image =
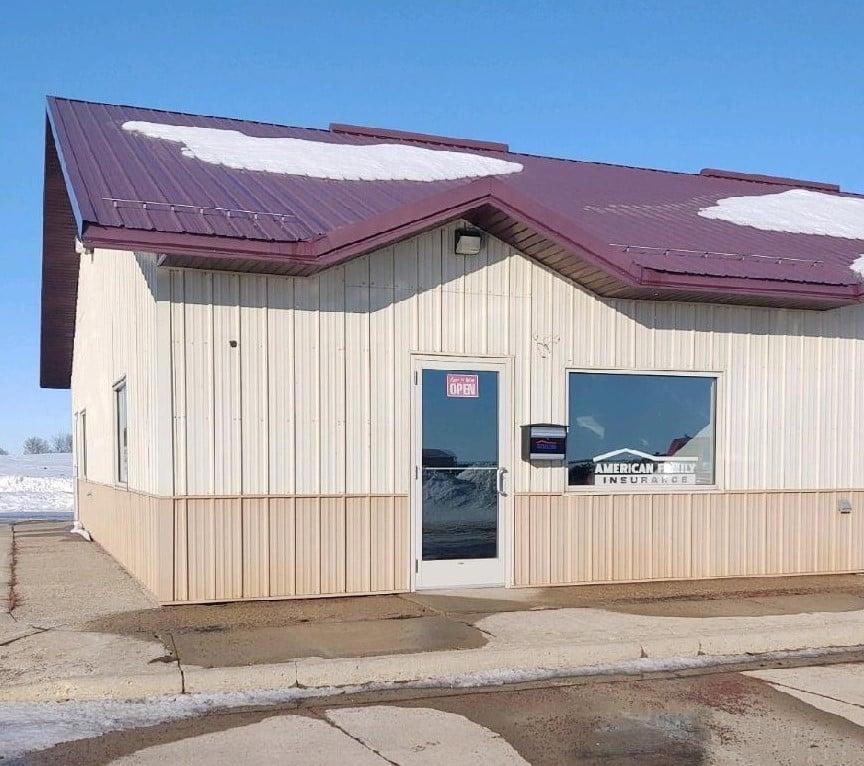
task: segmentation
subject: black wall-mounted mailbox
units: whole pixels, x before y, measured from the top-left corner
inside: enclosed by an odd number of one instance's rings
[[[566,446],[567,426],[552,424],[533,424],[523,426],[523,459],[533,461],[564,461],[566,454]]]

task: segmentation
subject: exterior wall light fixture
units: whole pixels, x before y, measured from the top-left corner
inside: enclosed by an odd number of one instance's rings
[[[480,229],[474,228],[464,228],[456,231],[455,236],[455,253],[459,255],[472,256],[476,256],[481,252],[483,240],[483,233]]]

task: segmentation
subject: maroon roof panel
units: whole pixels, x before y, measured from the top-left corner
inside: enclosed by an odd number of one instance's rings
[[[69,233],[57,224],[70,204],[78,236],[86,245],[147,249],[169,255],[172,263],[209,263],[230,258],[231,269],[243,266],[282,273],[308,273],[457,216],[497,221],[496,233],[521,232],[538,251],[555,251],[554,267],[569,275],[607,273],[611,278],[593,282],[609,294],[654,297],[660,284],[665,298],[717,300],[724,293],[757,304],[830,308],[862,299],[862,283],[848,267],[864,249],[860,240],[765,231],[698,216],[698,211],[728,196],[771,194],[796,187],[833,191],[831,185],[712,170],[688,174],[533,156],[511,152],[502,144],[337,124],[325,131],[49,97],[46,144],[59,160],[46,165],[45,237],[43,299],[43,385],[67,385],[72,349],[66,333],[46,332],[53,318],[74,316],[74,291],[48,277],[55,272],[69,278],[73,248],[59,245]],[[230,168],[184,156],[179,144],[122,130],[129,120],[233,130],[260,137],[288,137],[340,144],[395,143],[472,152],[523,164],[522,172],[485,178],[442,181],[340,181]],[[58,177],[65,182],[67,201],[58,190]]]

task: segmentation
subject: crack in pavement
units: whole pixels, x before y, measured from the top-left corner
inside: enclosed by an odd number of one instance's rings
[[[432,605],[413,598],[411,593],[397,594],[404,600],[417,605],[444,619],[473,628],[488,638],[497,638],[496,634],[478,626],[476,622],[472,622],[469,618],[461,617],[460,613],[439,608]],[[486,617],[490,616],[488,613],[478,612],[480,616],[477,621]]]
[[[786,689],[812,695],[818,697],[842,704],[864,709],[864,704],[848,701],[826,694],[806,689],[801,688],[780,682],[776,681],[771,681],[764,679],[759,679],[776,688]]]
[[[20,640],[34,636],[45,632],[49,632],[50,628],[37,628],[33,626],[26,626],[31,628],[31,631],[19,636],[0,642],[0,647],[6,647]]]
[[[338,724],[327,716],[326,711],[311,707],[310,712],[318,718],[333,728],[342,733],[359,744],[363,747],[371,752],[386,763],[392,766],[402,766],[397,762],[389,759],[380,752]]]
[[[7,591],[5,595],[6,603],[7,607],[5,611],[14,622],[18,622],[17,617],[12,613],[18,604],[18,595],[16,590],[17,580],[17,573],[16,569],[17,561],[17,544],[15,538],[15,524],[9,526],[8,576]]]
[[[170,640],[173,650],[179,674],[180,674],[180,685],[181,687],[180,694],[186,694],[185,681],[185,674],[181,662],[179,652],[172,632],[167,634]]]

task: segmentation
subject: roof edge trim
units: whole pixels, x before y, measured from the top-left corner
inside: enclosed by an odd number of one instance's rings
[[[685,276],[643,266],[640,282],[643,287],[649,288],[653,287],[682,290],[698,289],[707,293],[727,293],[732,290],[741,295],[770,296],[778,298],[823,301],[827,300],[837,305],[850,305],[861,302],[864,297],[864,285],[828,285],[806,282],[791,283],[783,280],[759,279],[726,276],[700,275]],[[793,289],[789,288],[790,283],[797,286]]]
[[[698,172],[700,176],[750,182],[788,186],[821,191],[841,192],[841,187],[835,183],[808,180],[762,174],[756,174],[711,168],[704,168]]]
[[[378,128],[331,122],[328,129],[332,132],[342,134],[365,137],[421,142],[466,149],[472,149],[484,151],[509,152],[509,146],[504,143],[472,139],[450,137],[392,129]]]
[[[216,259],[238,259],[256,263],[290,261],[317,271],[388,245],[486,206],[494,208],[582,258],[629,288],[640,290],[658,288],[715,295],[732,291],[750,297],[809,300],[846,306],[864,300],[864,284],[827,285],[816,282],[789,283],[781,279],[757,279],[702,275],[682,276],[635,264],[610,247],[581,231],[555,213],[520,195],[495,179],[480,179],[455,190],[450,190],[392,212],[343,227],[315,241],[283,243],[244,240],[208,235],[176,234],[88,225],[81,239],[86,246],[143,250]]]
[[[77,230],[80,236],[84,226],[84,215],[81,209],[70,173],[70,169],[63,150],[62,142],[58,135],[58,130],[50,101],[46,110],[46,125],[45,142],[52,142],[59,164],[76,225]],[[43,178],[48,169],[43,168]]]

